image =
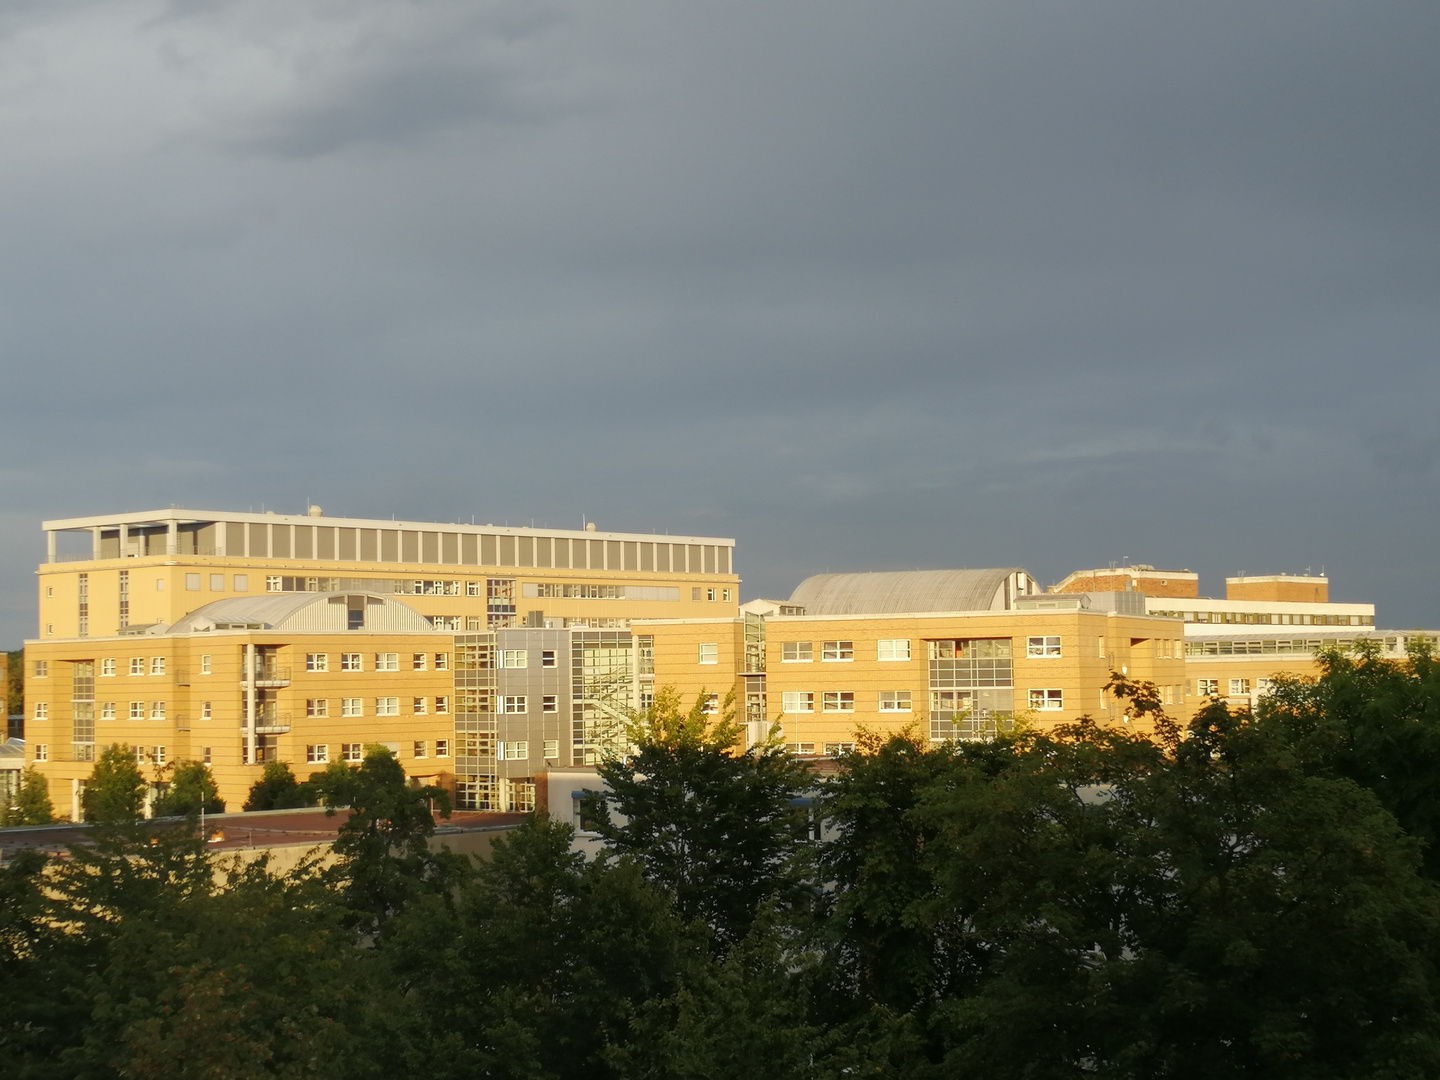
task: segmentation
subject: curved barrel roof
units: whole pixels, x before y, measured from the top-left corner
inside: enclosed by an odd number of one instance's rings
[[[334,632],[348,629],[348,609],[352,598],[363,601],[364,629],[394,632],[422,632],[434,630],[431,623],[407,604],[383,594],[306,592],[227,598],[206,604],[178,620],[168,632],[178,634],[247,627],[269,630]]]
[[[814,575],[804,580],[791,595],[790,603],[802,606],[807,615],[836,615],[998,610],[1008,607],[1006,581],[1016,574],[1029,578],[1021,567],[1008,568],[825,574]]]

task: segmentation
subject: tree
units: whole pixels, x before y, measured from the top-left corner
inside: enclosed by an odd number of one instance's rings
[[[272,761],[265,764],[261,778],[253,784],[242,808],[245,812],[318,806],[320,798],[317,788],[311,781],[300,784],[287,762]]]
[[[156,799],[153,809],[155,817],[176,816],[196,816],[203,810],[207,814],[224,813],[225,803],[218,796],[218,790],[207,766],[200,761],[176,762],[171,774],[168,788]]]
[[[399,1017],[384,1042],[405,1048],[387,1067],[393,1070],[408,1061],[410,1071],[440,1080],[485,1076],[596,1079],[635,1075],[616,1055],[637,1036],[632,1022],[647,1002],[667,999],[677,991],[682,971],[706,956],[705,942],[686,935],[666,897],[629,860],[587,860],[572,849],[573,829],[539,814],[499,840],[451,905],[434,893],[417,897],[394,921],[379,952],[395,990],[416,1012]]]
[[[7,676],[6,695],[8,714],[13,715],[24,715],[24,648],[7,653]]]
[[[1332,649],[1318,654],[1319,678],[1279,678],[1273,691],[1260,700],[1259,714],[1280,727],[1307,769],[1320,775],[1349,778],[1371,790],[1409,833],[1425,842],[1424,867],[1428,877],[1440,879],[1440,803],[1434,796],[1440,785],[1440,664],[1427,641],[1411,638],[1404,661],[1383,658],[1378,641],[1358,640],[1348,653]]]
[[[332,849],[342,860],[337,869],[348,902],[359,926],[375,933],[413,897],[424,892],[445,895],[464,877],[470,863],[464,857],[430,850],[429,841],[435,830],[433,807],[438,807],[441,817],[450,815],[450,799],[447,790],[436,786],[418,786],[407,781],[402,767],[387,747],[371,745],[358,769],[337,762],[314,779],[315,789],[323,799],[329,816],[345,806],[352,812],[340,827]]]
[[[132,823],[141,816],[147,785],[134,758],[133,749],[127,745],[113,744],[102,751],[93,769],[82,796],[82,808],[86,820],[106,824]]]
[[[49,824],[54,821],[54,809],[48,793],[48,779],[33,766],[24,769],[19,790],[11,807],[0,807],[0,825],[16,826]]]
[[[717,718],[705,712],[703,691],[689,712],[682,712],[679,694],[665,686],[657,690],[654,705],[629,724],[628,737],[633,748],[629,756],[605,761],[597,769],[610,790],[586,797],[585,809],[614,853],[635,859],[648,879],[670,893],[682,918],[702,920],[722,948],[744,938],[761,904],[773,898],[787,905],[801,904],[810,894],[809,850],[804,841],[808,815],[799,800],[812,783],[807,771],[774,740],[739,751],[740,730],[734,722],[731,696]]]

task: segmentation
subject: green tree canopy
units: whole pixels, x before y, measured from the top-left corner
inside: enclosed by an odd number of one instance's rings
[[[705,713],[703,691],[689,711],[683,711],[678,693],[668,687],[657,689],[654,705],[629,726],[630,755],[601,763],[597,770],[610,790],[586,797],[585,810],[613,853],[635,859],[649,880],[670,893],[682,918],[703,920],[722,945],[743,939],[762,903],[774,898],[791,905],[807,897],[812,880],[804,840],[808,818],[801,798],[813,784],[806,770],[774,740],[741,751],[730,697],[718,717]]]
[[[47,778],[32,765],[23,770],[20,786],[16,794],[13,805],[0,808],[0,825],[16,826],[49,824],[55,820],[54,810],[49,794]]]
[[[312,781],[298,782],[288,762],[272,761],[265,764],[260,779],[253,784],[242,807],[242,811],[258,811],[299,808],[319,805],[320,793]]]
[[[207,814],[224,813],[225,803],[218,797],[218,790],[207,766],[201,761],[183,761],[176,763],[170,776],[169,786],[155,801],[153,812],[156,817],[198,815],[203,810]]]
[[[113,744],[103,750],[96,761],[82,796],[82,808],[86,820],[106,824],[117,824],[133,822],[141,816],[147,785],[135,760],[133,749],[129,745]]]

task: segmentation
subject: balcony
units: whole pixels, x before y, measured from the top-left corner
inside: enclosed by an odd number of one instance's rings
[[[274,710],[262,709],[254,719],[253,733],[259,735],[285,734],[291,730],[291,714],[287,712],[279,712]]]
[[[253,685],[257,688],[282,688],[288,686],[291,680],[291,671],[290,666],[266,665],[258,668],[253,674]],[[241,685],[246,688],[252,684],[250,679],[242,675]]]

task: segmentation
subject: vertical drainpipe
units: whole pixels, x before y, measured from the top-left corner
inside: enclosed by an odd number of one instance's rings
[[[254,733],[256,710],[255,665],[256,650],[253,643],[247,643],[244,647],[245,652],[242,669],[246,677],[244,715],[242,720],[243,762],[247,764],[255,764],[256,737]]]

